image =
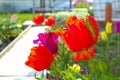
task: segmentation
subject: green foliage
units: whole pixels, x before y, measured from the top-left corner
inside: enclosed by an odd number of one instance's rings
[[[83,2],[79,2],[75,4],[75,8],[89,8],[89,6],[86,6]]]
[[[8,42],[12,40],[20,34],[23,30],[22,28],[23,24],[23,20],[17,19],[18,20],[14,20],[9,18],[7,19],[0,19],[0,45],[5,44],[3,43]]]
[[[79,2],[75,4],[75,8],[80,8],[78,9],[86,8],[87,9],[89,14],[92,16],[94,16],[93,9],[89,9],[92,7],[90,6],[85,5],[85,3],[81,2]]]
[[[32,18],[33,17],[31,13],[16,13],[16,14],[19,18],[21,20],[29,20],[27,19],[31,20]],[[0,13],[0,17],[1,19],[6,18],[10,18],[12,14],[10,13]],[[37,13],[36,12],[36,14],[37,14]]]
[[[65,27],[66,26],[65,21],[66,19],[67,21],[67,18],[71,15],[76,15],[80,18],[85,18],[86,15],[90,15],[89,14],[88,12],[78,12],[72,11],[74,12],[58,12],[55,14],[56,22],[55,26],[57,27],[61,26]]]
[[[117,39],[118,35],[116,34],[111,34],[110,45],[112,46],[116,46],[117,44]],[[98,46],[105,46],[106,42],[101,39],[99,39],[99,41],[97,43]]]
[[[54,69],[54,68],[50,71],[55,73],[52,74],[59,74],[60,72],[60,76],[64,76],[64,79],[67,80],[77,80],[75,79],[79,78],[83,80],[119,80],[120,74],[120,59],[119,61],[120,55],[118,50],[120,46],[119,42],[120,40],[120,34],[111,33],[113,34],[107,34],[108,39],[105,41],[104,41],[100,38],[96,45],[94,47],[96,52],[95,57],[90,59],[90,60],[87,61],[81,60],[78,62],[76,62],[72,59],[73,57],[74,52],[72,52],[63,44],[59,44],[59,52],[58,50],[59,54],[58,57],[56,59],[56,69]],[[81,68],[84,68],[84,67],[87,69],[83,70],[84,73],[82,73],[82,69],[81,70],[80,72],[76,73],[73,72],[69,70],[69,65],[75,64],[73,63],[75,63],[79,64]],[[56,70],[58,70],[58,73],[56,73]]]

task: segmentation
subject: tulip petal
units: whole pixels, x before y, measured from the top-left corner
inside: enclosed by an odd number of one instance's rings
[[[57,53],[58,49],[58,37],[55,33],[51,32],[47,32],[49,33],[39,33],[38,35],[39,39],[35,40],[32,41],[35,43],[35,44],[40,42],[40,43],[48,48],[51,52],[53,54]]]
[[[41,46],[41,45],[37,47],[33,47],[31,50],[31,52],[29,56],[28,55],[28,59],[25,63],[26,65],[36,70],[37,71],[39,71],[49,68],[51,64],[53,61],[53,56],[49,50],[49,48],[48,50],[45,46]]]

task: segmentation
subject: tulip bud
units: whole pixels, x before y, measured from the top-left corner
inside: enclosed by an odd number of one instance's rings
[[[101,35],[102,40],[106,41],[107,39],[107,35],[105,31],[103,31],[102,30]]]
[[[107,22],[106,27],[106,32],[107,34],[111,34],[112,32],[112,23],[111,22]]]

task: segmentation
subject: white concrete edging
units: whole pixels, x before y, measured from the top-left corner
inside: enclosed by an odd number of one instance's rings
[[[5,52],[8,52],[12,46],[14,46],[15,43],[28,31],[32,26],[30,25],[21,33],[20,34],[20,35],[13,40],[9,45],[0,52],[0,60],[2,57],[3,56],[7,53]]]

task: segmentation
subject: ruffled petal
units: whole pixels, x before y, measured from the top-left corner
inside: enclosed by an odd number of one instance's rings
[[[51,64],[52,63],[54,58],[53,57],[53,56],[49,50],[49,49],[44,46],[41,45],[37,47],[33,47],[31,50],[30,56],[29,54],[28,59],[25,63],[26,65],[36,70],[37,71],[39,71],[49,68]]]

